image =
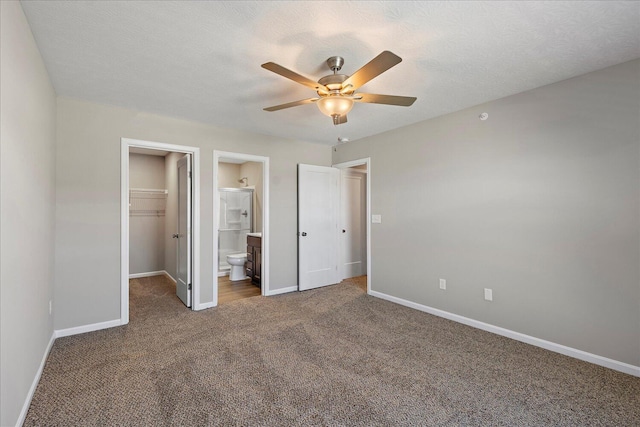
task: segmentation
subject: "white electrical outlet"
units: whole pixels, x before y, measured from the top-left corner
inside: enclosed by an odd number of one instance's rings
[[[484,290],[484,299],[488,301],[492,301],[493,300],[492,295],[492,289],[486,288]]]
[[[372,223],[381,223],[381,215],[377,214],[373,214],[371,219],[372,221]]]
[[[51,316],[52,312],[52,300],[50,300],[49,303],[49,313]]]
[[[442,290],[446,290],[446,280],[444,279],[439,279],[439,288]]]

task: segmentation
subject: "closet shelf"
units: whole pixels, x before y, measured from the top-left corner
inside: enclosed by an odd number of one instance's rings
[[[166,202],[168,195],[168,189],[156,189],[130,188],[129,195],[129,208],[130,216],[164,216],[166,209]]]

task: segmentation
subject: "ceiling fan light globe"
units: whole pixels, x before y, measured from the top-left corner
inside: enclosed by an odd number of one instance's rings
[[[324,97],[317,101],[316,103],[321,112],[329,117],[345,115],[352,109],[354,103],[352,99],[339,96],[327,96],[329,97]]]

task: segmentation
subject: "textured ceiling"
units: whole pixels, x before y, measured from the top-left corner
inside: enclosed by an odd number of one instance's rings
[[[640,4],[636,2],[514,2],[410,2],[388,1],[355,2],[185,1],[22,1],[24,9],[58,95],[190,119],[219,126],[332,145],[339,136],[354,140],[640,57]],[[346,124],[336,126],[312,104],[274,112],[263,112],[264,107],[315,96],[313,91],[259,67],[270,60],[315,80],[330,73],[324,63],[329,56],[338,55],[346,58],[342,73],[351,74],[383,50],[390,50],[404,59],[401,63],[362,87],[361,92],[411,96],[419,98],[411,108],[356,103]]]

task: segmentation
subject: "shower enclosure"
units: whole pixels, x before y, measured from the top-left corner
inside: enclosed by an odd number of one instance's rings
[[[242,253],[246,253],[247,243],[247,233],[253,232],[253,189],[241,188],[219,188],[220,197],[219,206],[220,212],[219,216],[218,263],[218,272],[225,272],[229,270],[230,266],[227,262],[227,255]]]

